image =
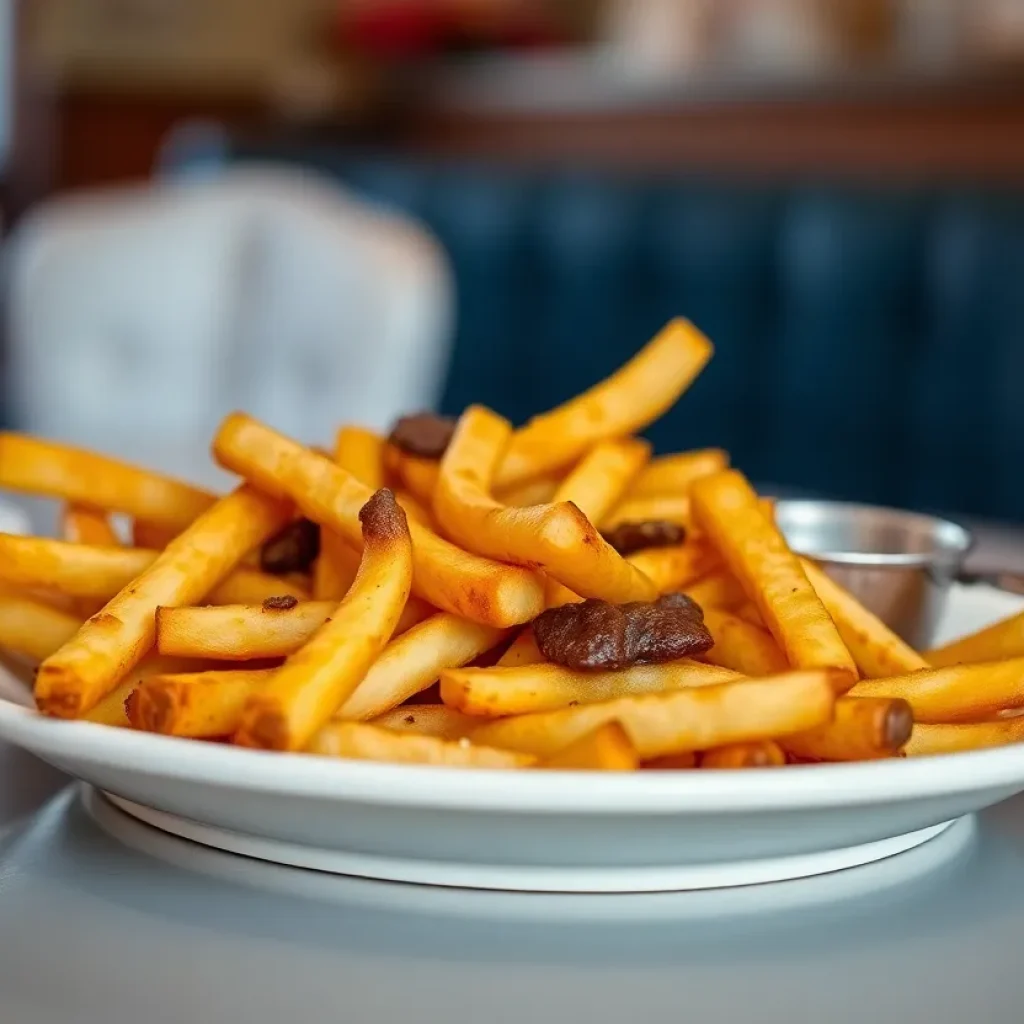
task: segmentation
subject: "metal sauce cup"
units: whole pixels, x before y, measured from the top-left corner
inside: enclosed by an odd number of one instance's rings
[[[959,575],[973,542],[970,532],[952,521],[902,510],[840,502],[805,500],[782,500],[776,504],[776,522],[794,550],[819,562],[828,574],[848,590],[913,647],[921,651],[931,645],[951,584]]]

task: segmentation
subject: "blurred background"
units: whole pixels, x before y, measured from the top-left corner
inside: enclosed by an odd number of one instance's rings
[[[757,482],[782,491],[861,499],[1013,524],[1024,520],[1024,2],[996,0],[3,0],[0,35],[6,77],[0,120],[6,277],[3,417],[8,424],[125,455],[203,481],[213,479],[205,449],[224,411],[239,405],[312,442],[346,419],[383,427],[399,412],[430,405],[455,414],[471,401],[486,402],[519,423],[593,383],[631,355],[672,315],[688,316],[713,338],[718,356],[684,401],[649,432],[660,451],[722,445]]]

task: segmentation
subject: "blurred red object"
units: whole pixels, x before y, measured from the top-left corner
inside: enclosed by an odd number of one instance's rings
[[[338,14],[336,40],[341,47],[364,56],[384,60],[402,60],[445,53],[507,48],[518,49],[556,45],[566,41],[554,21],[519,4],[501,3],[488,8],[461,0],[374,0],[374,2],[344,3]]]

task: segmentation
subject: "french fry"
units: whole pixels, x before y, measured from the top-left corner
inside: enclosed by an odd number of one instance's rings
[[[471,734],[474,742],[549,757],[610,720],[621,722],[643,761],[687,751],[698,751],[728,744],[774,738],[811,729],[830,720],[834,704],[834,672],[821,670],[790,673],[763,680],[743,680],[638,697],[625,697],[603,703],[502,719],[482,726]]]
[[[764,623],[756,606],[753,602],[745,601],[744,603],[734,608],[733,612],[736,616],[753,625],[764,628]]]
[[[771,740],[756,741],[719,747],[704,752],[700,758],[700,768],[705,769],[743,769],[777,767],[786,765],[786,754],[778,744]]]
[[[696,481],[691,490],[695,518],[753,601],[793,668],[835,668],[840,671],[834,677],[841,690],[848,689],[857,679],[856,666],[829,614],[808,580],[799,560],[791,551],[777,528],[767,519],[759,506],[756,494],[742,475],[731,470]]]
[[[508,668],[532,665],[542,663],[546,660],[539,650],[532,627],[527,627],[521,631],[508,649],[497,662],[497,667]]]
[[[339,758],[446,767],[472,767],[486,769],[511,769],[531,767],[537,761],[532,756],[478,745],[464,739],[452,742],[435,737],[408,732],[397,732],[364,723],[348,722],[333,722],[318,731],[309,746],[309,753]]]
[[[686,590],[721,566],[721,559],[711,546],[701,541],[690,540],[681,545],[653,548],[637,552],[627,557],[628,561],[650,578],[661,595]],[[737,583],[732,591],[738,594],[740,589]]]
[[[496,492],[496,498],[503,504],[516,507],[521,507],[548,503],[552,501],[561,484],[561,479],[557,477],[543,477],[507,489]]]
[[[714,607],[729,610],[736,608],[746,600],[746,593],[736,578],[726,570],[712,573],[682,588],[685,592],[704,609]]]
[[[650,444],[632,437],[598,443],[589,451],[559,485],[551,500],[555,502],[572,501],[592,523],[600,523],[619,502],[636,476],[650,459]]]
[[[45,659],[70,640],[82,625],[82,617],[56,609],[41,601],[14,593],[0,591],[0,647],[38,661]]]
[[[243,486],[205,511],[138,576],[80,628],[76,635],[41,664],[35,685],[36,701],[42,712],[59,717],[77,717],[87,712],[140,661],[155,640],[155,612],[157,607],[196,603],[230,573],[235,564],[248,552],[281,528],[291,515],[291,507]]]
[[[510,487],[555,471],[572,463],[600,441],[627,436],[639,431],[665,413],[697,377],[713,354],[712,345],[693,325],[684,320],[673,320],[641,352],[605,381],[557,408],[532,420],[515,433],[495,481],[496,490]]]
[[[103,511],[86,506],[66,503],[62,512],[61,527],[62,538],[69,542],[96,546],[121,547],[120,541],[111,524],[107,515]]]
[[[389,490],[380,490],[371,497],[359,514],[363,529],[363,558],[354,585],[330,618],[301,649],[290,657],[270,682],[247,701],[234,741],[262,749],[301,750],[356,689],[394,631],[410,591],[412,576],[412,545],[406,518]]]
[[[800,559],[808,579],[833,620],[843,641],[853,658],[862,676],[868,679],[899,675],[929,668],[929,663],[820,568],[808,559]]]
[[[275,669],[254,670],[219,670],[173,674],[153,675],[143,680],[137,689],[131,705],[129,717],[133,727],[145,731],[183,737],[213,738],[231,735],[237,729],[247,702],[267,686],[275,674]]]
[[[407,490],[417,499],[428,507],[432,506],[434,493],[440,470],[440,461],[418,457],[402,452],[399,463],[399,477]]]
[[[641,665],[618,671],[582,672],[547,663],[511,668],[471,668],[446,671],[441,674],[441,696],[444,703],[466,714],[493,717],[555,710],[571,706],[606,702],[621,697],[657,693],[689,687],[708,686],[740,678],[738,673],[686,659],[659,665]]]
[[[674,495],[643,496],[642,498],[631,497],[622,502],[600,522],[602,530],[607,532],[625,523],[638,523],[654,521],[664,521],[692,529],[691,501],[688,495]]]
[[[327,601],[340,602],[350,588],[358,570],[360,555],[347,541],[333,530],[326,528],[321,529],[321,551],[314,565],[313,582],[313,597],[318,601]]]
[[[44,538],[0,534],[0,580],[25,587],[44,588],[72,597],[107,601],[155,564],[162,552],[130,548],[99,547]],[[253,570],[236,569],[207,595],[214,603],[255,603],[276,596],[309,597],[303,589],[282,579]]]
[[[66,541],[104,547],[121,547],[120,542],[105,512],[85,506],[66,504],[62,513],[61,534]],[[76,609],[85,617],[89,617],[101,608],[105,600],[81,598],[75,602]]]
[[[339,428],[336,436],[335,447],[335,462],[373,492],[377,491],[385,485],[383,456],[384,442],[380,436],[369,430],[352,425]]]
[[[955,665],[1013,659],[1024,657],[1024,611],[1013,615],[979,631],[927,652],[924,656],[930,665],[937,668]]]
[[[617,502],[631,481],[650,457],[650,444],[631,438],[605,442],[595,446],[566,477],[553,496],[553,502],[572,502],[593,523],[599,523]],[[580,601],[581,597],[555,579],[549,578],[546,585],[546,602],[549,608]]]
[[[332,615],[338,605],[337,601],[311,602],[297,602],[292,607],[273,607],[275,603],[167,608],[158,608],[156,614],[156,648],[162,654],[188,658],[206,658],[229,662],[286,657],[296,652]],[[400,635],[434,613],[429,606],[415,598],[409,598],[394,634]]]
[[[12,433],[0,433],[0,488],[64,499],[68,502],[126,514],[169,527],[183,529],[213,504],[216,497],[202,490],[114,459],[59,443]]]
[[[686,495],[694,481],[729,468],[729,454],[721,449],[704,449],[656,458],[643,470],[630,488],[631,497],[638,498],[676,494]]]
[[[310,602],[299,602],[292,607],[278,609],[261,605],[240,605],[158,608],[156,614],[156,648],[161,654],[183,657],[203,657],[226,661],[245,661],[262,658],[283,658],[296,652],[331,615],[337,607],[337,602]]]
[[[156,550],[162,550],[182,531],[177,528],[164,526],[136,518],[132,522],[132,545],[137,548]]]
[[[644,762],[640,766],[643,770],[668,771],[689,770],[697,767],[698,759],[698,753],[691,751],[650,759]]]
[[[807,732],[786,736],[780,741],[785,750],[799,757],[824,761],[857,761],[891,757],[898,753],[908,741],[914,728],[912,707],[904,700],[897,698],[847,697],[837,700],[833,720]]]
[[[538,767],[547,769],[577,771],[635,771],[639,766],[639,759],[636,750],[622,726],[616,722],[608,722],[571,744],[566,748],[540,763]]]
[[[479,719],[471,716],[467,716],[443,705],[432,705],[426,704],[416,705],[406,704],[394,708],[387,712],[370,720],[369,724],[399,732],[410,732],[446,740],[453,741],[467,737],[479,724]]]
[[[708,663],[730,669],[751,677],[767,676],[784,672],[789,667],[786,658],[770,633],[758,626],[754,626],[730,613],[713,607],[706,607],[704,611],[704,621],[714,640],[714,646],[703,657]]]
[[[507,508],[490,497],[491,478],[512,433],[510,423],[485,408],[473,405],[463,415],[441,463],[441,471],[435,491],[434,512],[445,533],[470,550],[497,560],[540,569],[578,594],[615,603],[652,599],[657,595],[652,583],[608,545],[582,512],[569,502],[525,508]]]
[[[969,665],[953,665],[945,668],[926,670],[890,678],[866,680],[859,683],[849,692],[852,697],[899,698],[908,701],[913,710],[915,722],[938,724],[983,719],[1005,709],[1024,707],[1024,656],[1010,660]]]
[[[391,642],[372,665],[354,691],[336,713],[339,718],[364,720],[375,718],[420,693],[436,681],[444,670],[461,667],[500,643],[505,633],[501,630],[443,613],[430,617]]]
[[[965,752],[1014,744],[1024,741],[1024,718],[1017,717],[984,722],[957,724],[929,724],[915,725],[913,734],[903,750],[906,757],[930,756]]]
[[[249,417],[236,413],[226,418],[214,443],[215,454],[223,465],[254,480],[261,489],[281,496],[290,495],[310,518],[338,531],[352,544],[359,545],[358,511],[370,496],[370,491],[339,467]],[[544,583],[536,573],[466,553],[415,522],[409,526],[413,541],[414,591],[436,608],[490,625],[507,627],[531,620],[543,610]]]
[[[321,530],[321,548],[313,571],[313,595],[315,599],[339,602],[351,587],[359,567],[359,551],[354,549],[333,529],[323,526]],[[342,427],[336,435],[334,458],[338,465],[371,491],[375,491],[384,485],[384,442],[371,432],[355,427]]]
[[[399,490],[396,494],[396,500],[406,513],[408,518],[430,529],[434,529],[434,521],[429,509],[409,492]]]

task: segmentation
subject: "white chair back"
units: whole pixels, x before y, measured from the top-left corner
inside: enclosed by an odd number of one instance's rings
[[[207,456],[211,435],[224,413],[242,407],[291,435],[329,446],[335,425],[351,421],[382,429],[403,411],[435,406],[441,395],[452,333],[452,284],[443,251],[423,227],[356,200],[333,184],[298,171],[240,167],[212,180],[141,187],[55,200],[24,221],[8,245],[8,400],[19,426],[34,433],[75,442],[206,483],[224,482]]]

